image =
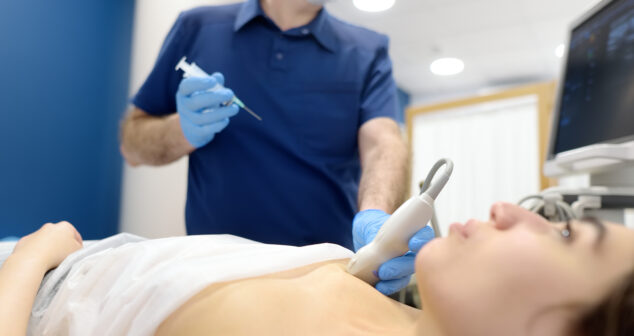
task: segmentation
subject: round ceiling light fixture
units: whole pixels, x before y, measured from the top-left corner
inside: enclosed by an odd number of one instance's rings
[[[564,55],[566,50],[565,49],[565,44],[561,44],[557,46],[555,50],[555,56],[558,58],[563,58]]]
[[[379,12],[387,10],[391,8],[395,4],[395,0],[353,0],[354,6],[360,10],[368,12]]]
[[[464,71],[465,65],[463,61],[457,58],[441,58],[436,60],[431,64],[430,69],[433,74],[440,76],[449,76],[458,74]]]

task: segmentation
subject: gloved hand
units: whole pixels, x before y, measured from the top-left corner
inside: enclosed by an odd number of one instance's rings
[[[380,280],[375,286],[378,291],[386,295],[390,295],[404,288],[408,285],[411,276],[414,272],[414,261],[417,253],[424,245],[435,237],[433,230],[429,225],[420,230],[410,239],[408,244],[410,251],[402,256],[391,259],[380,266],[378,272],[378,276]],[[391,216],[381,210],[370,209],[359,212],[353,219],[353,240],[355,251],[372,241],[383,224]]]
[[[233,98],[234,94],[231,90],[224,88],[213,91],[207,91],[218,84],[224,85],[224,78],[222,74],[216,73],[208,77],[191,77],[183,79],[180,84],[176,97],[176,101],[181,127],[185,137],[192,146],[199,148],[207,144],[213,140],[214,136],[225,128],[229,122],[229,118],[235,115],[239,112],[239,108],[235,103],[225,107],[224,104]]]

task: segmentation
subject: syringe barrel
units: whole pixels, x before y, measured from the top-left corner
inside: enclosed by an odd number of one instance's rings
[[[190,77],[205,77],[209,76],[206,72],[199,67],[193,62],[190,64],[186,62],[186,57],[183,57],[179,62],[176,67],[176,70],[182,70],[184,74],[183,73],[183,77],[187,78]]]
[[[177,70],[183,70],[183,78],[196,77],[208,77],[209,75],[204,70],[197,66],[195,62],[187,63],[185,56],[179,62],[175,68]],[[226,106],[236,103],[240,107],[244,108],[244,103],[234,96],[232,99],[222,104]],[[211,92],[226,88],[218,82],[213,88],[206,90]]]

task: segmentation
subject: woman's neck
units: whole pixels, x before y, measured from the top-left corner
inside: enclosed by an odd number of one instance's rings
[[[404,323],[388,325],[379,323],[377,320],[367,323],[361,333],[358,334],[377,336],[379,335],[384,336],[445,336],[445,333],[441,329],[439,324],[428,314],[423,311],[418,311],[419,316],[418,319],[409,323]]]
[[[321,10],[322,6],[315,5],[310,3],[306,0],[260,0],[261,7],[268,17],[283,31],[302,26],[307,24],[313,20]]]
[[[440,326],[434,318],[427,312],[423,310],[419,318],[416,323],[412,332],[410,335],[415,336],[444,336],[444,332],[441,330]]]

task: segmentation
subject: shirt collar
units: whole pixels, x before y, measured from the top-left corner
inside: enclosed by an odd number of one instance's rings
[[[327,49],[332,52],[336,51],[338,45],[338,41],[333,28],[333,19],[330,15],[325,8],[322,8],[315,19],[308,24],[307,27],[320,44]]]
[[[237,15],[234,25],[234,30],[236,32],[249,22],[256,17],[261,15],[264,16],[264,13],[259,4],[259,0],[248,0],[243,3]]]
[[[338,46],[337,39],[332,24],[332,18],[325,8],[322,8],[316,17],[309,24],[304,27],[300,27],[299,29],[308,29],[318,42],[325,48],[334,53]],[[247,0],[241,7],[234,23],[234,31],[238,31],[253,19],[259,16],[266,16],[262,9],[258,0]]]

